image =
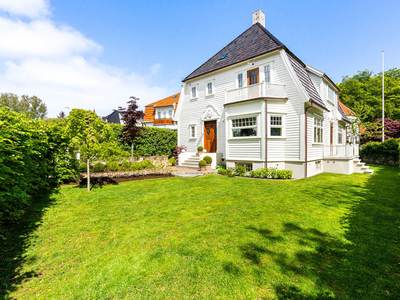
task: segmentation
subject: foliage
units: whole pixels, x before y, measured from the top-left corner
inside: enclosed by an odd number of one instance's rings
[[[143,119],[144,115],[143,111],[137,111],[138,107],[137,102],[140,99],[133,96],[132,95],[127,103],[129,104],[127,109],[121,112],[122,116],[122,120],[124,121],[124,125],[121,131],[123,135],[122,142],[125,142],[131,144],[131,157],[133,161],[133,158],[134,142],[140,137],[142,137],[142,133],[143,127],[139,127],[138,124]]]
[[[179,156],[182,152],[187,150],[187,147],[183,145],[179,145],[181,146],[177,146],[173,152],[173,156],[177,161],[179,160]]]
[[[44,118],[47,114],[47,109],[46,105],[42,100],[35,96],[30,97],[26,95],[22,95],[20,99],[16,94],[9,93],[0,93],[0,107],[9,107],[10,111],[21,113],[26,113],[32,118],[36,119],[40,119]]]
[[[201,152],[202,151],[205,149],[201,146],[199,146],[198,148],[197,146],[197,151]]]
[[[147,159],[146,159],[142,161],[141,164],[142,168],[144,169],[151,168],[153,165],[151,160]]]
[[[106,166],[102,163],[100,162],[98,162],[94,164],[93,169],[94,172],[104,172]]]
[[[375,141],[382,141],[382,119],[376,119],[374,122],[365,124],[366,127],[364,132],[362,133],[361,144],[364,144],[368,142]],[[392,119],[384,118],[384,134],[385,140],[392,138],[400,138],[400,121],[393,121]]]
[[[212,162],[212,158],[210,156],[206,156],[202,159],[205,160],[207,164],[211,164]]]
[[[167,161],[171,164],[176,164],[176,159],[173,157],[172,157]]]
[[[87,171],[87,164],[85,163],[80,163],[79,165],[79,169],[78,169],[80,173],[83,173]]]
[[[226,165],[224,164],[216,166],[216,170],[226,169]]]
[[[84,158],[88,161],[90,161],[92,157],[96,155],[96,146],[103,140],[104,136],[104,123],[94,112],[81,109],[73,109],[70,113],[68,117],[67,133],[69,136],[74,147],[80,149],[80,153],[82,158]],[[87,170],[87,187],[88,193],[90,190],[90,170]]]
[[[236,168],[235,166],[234,173],[237,176],[245,176],[246,172],[246,168],[242,166],[237,166]]]
[[[208,163],[204,160],[201,160],[200,159],[199,164],[200,167],[208,165],[206,164]]]
[[[261,169],[257,169],[255,170],[251,170],[249,173],[250,177],[255,178],[261,178],[262,176],[262,174]]]
[[[400,139],[396,139],[393,138],[386,140],[382,143],[383,142],[369,142],[363,145],[360,150],[360,155],[361,157],[366,156],[372,157],[375,159],[380,157],[390,159],[396,161],[400,160],[399,159],[399,153]]]
[[[115,161],[113,161],[107,164],[107,168],[111,171],[118,171],[120,167],[119,162]]]
[[[24,208],[29,204],[33,196],[39,193],[44,193],[64,180],[76,176],[76,170],[78,166],[72,157],[73,151],[66,148],[68,144],[68,140],[63,134],[62,128],[65,128],[59,123],[32,119],[26,114],[17,113],[12,111],[7,107],[0,108],[0,236],[4,222],[11,223],[20,219],[24,212]]]
[[[64,119],[66,117],[66,113],[65,115],[64,111],[62,111],[57,115],[57,119],[58,118]]]
[[[143,169],[142,163],[138,162],[133,162],[131,166],[131,170],[134,171],[140,170]]]
[[[120,170],[125,171],[129,171],[131,169],[131,165],[126,159],[121,165]]]
[[[171,156],[174,150],[176,150],[177,144],[177,132],[167,129],[149,127],[145,128],[141,131],[142,137],[137,138],[134,144],[134,150],[141,151],[141,154],[146,157],[151,156],[164,155]]]
[[[277,173],[277,178],[280,179],[291,179],[293,175],[293,174],[292,170],[278,170]]]
[[[352,77],[344,76],[341,83],[337,85],[341,90],[340,99],[343,103],[354,111],[363,123],[372,121],[382,117],[382,73],[375,74],[371,71],[366,70],[364,71],[360,71]],[[400,69],[395,68],[385,71],[385,117],[400,121]]]

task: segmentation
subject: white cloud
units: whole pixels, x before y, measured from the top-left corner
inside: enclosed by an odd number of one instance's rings
[[[49,6],[49,2],[46,0],[0,0],[0,10],[7,12],[11,15],[18,16],[22,16],[34,19],[39,18],[46,16],[50,14]]]
[[[125,106],[131,95],[141,98],[139,105],[143,108],[147,104],[166,97],[176,92],[165,86],[155,86],[151,84],[153,77],[162,69],[162,64],[156,63],[150,67],[146,77],[111,66],[100,63],[94,56],[101,52],[102,47],[92,40],[88,39],[75,29],[67,26],[56,26],[48,17],[37,20],[21,21],[21,19],[2,16],[0,20],[0,35],[5,42],[0,43],[0,80],[1,84],[0,93],[10,92],[20,95],[24,94],[35,95],[42,99],[48,107],[49,117],[54,117],[62,110],[66,112],[65,107],[91,109],[95,108],[97,114],[106,115],[119,106]],[[6,1],[0,0],[0,9],[7,9],[14,14],[27,15],[19,5],[12,5],[15,1]],[[37,5],[37,15],[45,15],[48,10],[48,3],[44,1],[24,1],[32,6]],[[41,9],[38,3],[46,4]]]

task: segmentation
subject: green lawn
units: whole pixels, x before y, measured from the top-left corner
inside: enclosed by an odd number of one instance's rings
[[[67,186],[61,188],[60,193],[50,198],[43,196],[37,204],[31,207],[19,228],[7,233],[7,240],[1,244],[0,283],[0,298],[33,299],[287,299],[400,299],[400,177],[398,168],[374,166],[374,175],[357,174],[349,175],[324,174],[308,179],[293,181],[270,181],[212,175],[195,178],[170,178],[128,182],[94,188],[90,194],[83,188]]]

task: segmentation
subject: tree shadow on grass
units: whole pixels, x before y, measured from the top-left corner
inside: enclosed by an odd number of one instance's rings
[[[282,233],[273,235],[271,231],[267,229],[247,228],[258,233],[261,239],[259,243],[245,245],[240,248],[245,259],[252,261],[255,267],[259,269],[255,276],[264,276],[265,271],[261,263],[263,256],[267,255],[279,265],[283,274],[288,278],[297,279],[302,278],[311,280],[314,286],[313,290],[305,290],[294,284],[283,284],[274,286],[277,299],[302,299],[306,300],[329,299],[400,299],[400,177],[398,169],[393,167],[377,167],[375,174],[370,177],[364,187],[347,191],[357,199],[347,213],[341,220],[342,227],[346,228],[344,239],[332,236],[315,228],[306,228],[290,222],[284,223]],[[294,247],[300,248],[295,255],[290,257],[283,251],[276,252],[270,251],[266,245],[289,238]]]
[[[47,208],[55,203],[51,195],[52,194],[47,192],[35,197],[32,202],[26,210],[22,218],[18,223],[9,225],[4,232],[5,239],[0,241],[0,299],[8,299],[7,295],[12,292],[15,291],[22,282],[27,279],[40,276],[40,274],[33,272],[21,272],[22,265],[26,263],[24,256],[25,251],[30,245],[32,241],[31,237],[32,237],[37,228],[41,226],[43,216]]]
[[[90,186],[91,191],[94,187],[98,187],[101,188],[105,185],[111,184],[114,185],[118,185],[118,182],[117,182],[111,178],[107,177],[93,177],[95,178],[91,178],[90,180],[91,188]],[[78,187],[81,188],[86,188],[87,186],[87,178],[83,178],[79,183]]]

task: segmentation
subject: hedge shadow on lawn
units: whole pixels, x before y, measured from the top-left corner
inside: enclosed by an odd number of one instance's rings
[[[299,244],[315,244],[319,246],[311,251],[297,251],[295,259],[289,259],[282,253],[274,253],[269,251],[271,256],[281,267],[283,272],[289,276],[296,277],[301,276],[310,278],[315,283],[314,293],[302,291],[294,285],[278,285],[274,287],[278,299],[400,299],[400,175],[397,167],[377,167],[374,174],[369,179],[362,193],[357,194],[362,200],[352,206],[348,214],[343,217],[341,225],[347,228],[345,237],[350,243],[345,243],[325,233],[312,228],[302,228],[292,223],[285,223],[282,234],[289,231],[298,239]]]
[[[33,234],[42,223],[42,218],[47,208],[55,203],[51,193],[52,192],[44,192],[43,194],[34,198],[31,204],[27,207],[25,212],[21,219],[15,224],[10,224],[8,229],[4,231],[5,240],[0,240],[0,299],[8,299],[7,295],[12,292],[15,291],[22,282],[27,279],[40,276],[41,274],[33,272],[21,272],[22,265],[28,263],[24,258],[24,253],[31,243]],[[29,261],[33,261],[31,257]]]

